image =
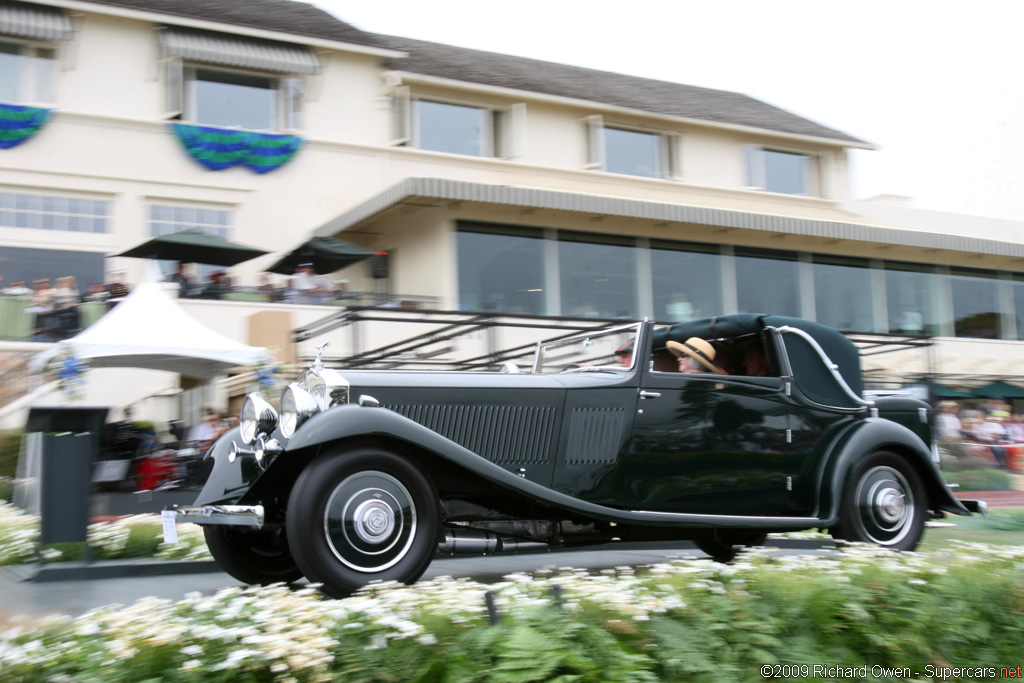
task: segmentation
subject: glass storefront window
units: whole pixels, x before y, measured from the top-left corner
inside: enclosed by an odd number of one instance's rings
[[[1012,283],[1013,301],[1016,323],[1016,340],[1024,340],[1024,276],[1016,275]]]
[[[577,317],[632,318],[638,316],[637,285],[637,260],[635,240],[628,238],[567,233],[561,233],[559,237],[558,250],[561,296],[561,315]]]
[[[653,308],[655,319],[666,322],[683,322],[698,318],[716,315],[722,312],[722,257],[720,248],[715,246],[664,241],[652,241],[650,254],[652,278]]]
[[[945,284],[943,281],[945,276],[938,273],[935,267],[905,263],[884,262],[889,333],[941,335],[944,327],[939,302]]]
[[[800,317],[799,276],[799,265],[796,252],[740,248],[735,249],[735,263],[738,305],[739,312],[762,313]]]
[[[814,255],[812,268],[815,297],[816,321],[842,331],[876,332],[874,321],[871,271],[867,260],[859,259]]]
[[[993,271],[975,271],[964,269],[952,269],[950,274],[953,302],[954,333],[956,337],[995,339],[1000,338],[1002,330],[1002,316],[1000,312],[998,289],[1000,284]]]
[[[496,311],[537,315],[546,315],[544,271],[544,241],[542,232],[469,225],[460,227],[457,236],[459,309],[473,311]]]
[[[4,278],[4,286],[8,286],[18,281],[24,281],[30,289],[35,279],[48,278],[52,286],[58,277],[71,276],[76,277],[76,283],[80,293],[85,294],[90,284],[104,283],[104,253],[66,250],[0,247],[0,271]]]

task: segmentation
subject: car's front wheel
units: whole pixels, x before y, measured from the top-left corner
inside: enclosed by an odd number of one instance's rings
[[[321,583],[323,592],[333,597],[345,597],[373,580],[412,583],[422,575],[436,553],[440,523],[439,503],[433,485],[414,463],[389,451],[374,449],[360,449],[321,457],[309,465],[298,478],[289,499],[287,519],[288,538],[298,566],[311,582]]]
[[[845,488],[839,523],[831,529],[833,537],[849,541],[872,543],[897,550],[914,551],[922,537],[927,513],[927,503],[924,489],[919,476],[904,458],[888,451],[879,451],[867,457],[854,468]]]
[[[204,526],[204,534],[208,548],[218,565],[227,573],[243,583],[265,585],[280,582],[289,583],[300,579],[302,575],[290,553],[280,538],[261,531],[253,531],[224,526]]]

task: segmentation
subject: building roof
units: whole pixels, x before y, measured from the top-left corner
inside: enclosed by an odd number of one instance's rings
[[[652,220],[660,222],[680,223],[761,231],[776,234],[787,234],[989,255],[1024,258],[1024,244],[957,234],[946,234],[837,221],[831,221],[595,195],[533,188],[486,184],[433,178],[408,178],[321,225],[313,233],[319,236],[334,236],[410,199],[423,199],[470,202]]]
[[[476,50],[393,36],[377,36],[392,48],[410,54],[405,58],[388,60],[386,65],[395,70],[467,82],[585,100],[659,114],[828,139],[868,146],[865,141],[807,119],[743,94],[638,77],[527,58]]]
[[[386,47],[381,39],[373,34],[362,31],[338,19],[327,12],[308,3],[286,0],[86,0],[97,4],[228,24],[374,47]]]
[[[368,46],[408,52],[408,57],[387,59],[386,66],[391,69],[452,80],[583,100],[657,114],[837,141],[871,148],[867,142],[740,93],[705,88],[412,39],[365,32],[308,3],[287,0],[86,0],[98,4],[152,12]]]

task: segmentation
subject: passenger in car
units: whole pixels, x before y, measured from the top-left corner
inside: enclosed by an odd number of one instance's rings
[[[746,375],[763,377],[771,375],[768,359],[764,352],[761,350],[757,344],[752,344],[745,350],[743,364],[746,370]]]
[[[706,340],[696,337],[692,337],[682,343],[670,340],[666,343],[666,347],[678,360],[679,372],[694,374],[723,374],[727,373],[715,364],[716,349]]]

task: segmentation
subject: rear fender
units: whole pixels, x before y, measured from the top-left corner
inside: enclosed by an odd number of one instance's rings
[[[827,463],[822,475],[821,504],[822,517],[833,523],[838,520],[839,512],[846,483],[850,473],[863,458],[879,450],[885,450],[897,453],[905,457],[918,473],[927,492],[929,509],[945,511],[960,515],[966,515],[970,512],[954,497],[938,467],[932,460],[930,450],[920,437],[903,425],[882,418],[868,418],[852,425],[850,429],[842,435],[826,457]]]

